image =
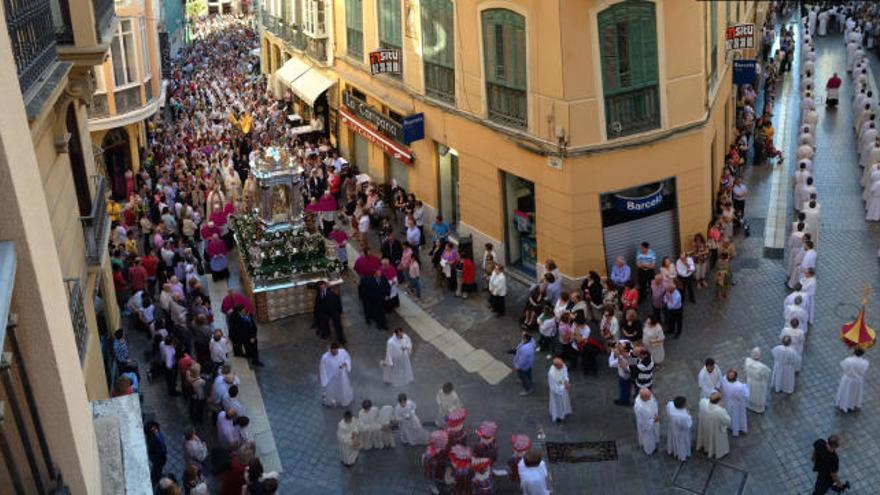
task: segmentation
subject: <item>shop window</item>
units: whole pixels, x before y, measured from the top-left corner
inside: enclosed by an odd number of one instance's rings
[[[111,47],[111,53],[114,76],[114,82],[117,87],[138,83],[137,70],[137,57],[136,53],[137,47],[134,37],[133,24],[133,18],[120,19],[117,35],[113,40]]]
[[[362,61],[364,53],[363,22],[363,0],[346,0],[346,29],[347,51],[347,55]]]
[[[303,30],[305,34],[315,38],[322,38],[326,36],[325,13],[325,0],[304,0],[303,25]]]
[[[525,18],[509,10],[503,9],[490,9],[482,12],[482,30],[488,114],[489,119],[508,126],[520,128],[527,128],[527,87]]]
[[[394,49],[402,51],[402,12],[400,0],[378,0],[378,28],[379,33],[380,47],[384,49]],[[392,74],[390,73],[386,75],[393,77],[400,78],[402,74]]]
[[[607,136],[610,140],[660,127],[657,49],[655,7],[653,2],[636,1],[619,3],[601,12],[598,17]]]
[[[422,47],[425,84],[425,90],[428,96],[453,104],[455,103],[454,23],[454,6],[452,0],[422,0],[421,7]]]

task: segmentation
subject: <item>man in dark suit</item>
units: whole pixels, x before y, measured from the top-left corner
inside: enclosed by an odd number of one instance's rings
[[[385,312],[384,310],[385,302],[390,293],[390,286],[387,280],[382,276],[381,271],[377,269],[371,277],[363,277],[361,284],[361,295],[363,299],[367,325],[375,321],[379,330],[388,330]]]
[[[345,345],[346,341],[343,330],[341,319],[343,309],[340,296],[334,290],[330,289],[329,284],[325,281],[321,281],[318,286],[315,304],[315,319],[317,326],[317,335],[322,339],[327,340],[330,335],[330,324],[332,323],[336,336],[336,341],[341,345]]]
[[[401,242],[395,238],[394,234],[392,232],[384,241],[381,247],[382,257],[388,259],[393,266],[397,267],[401,260],[403,253],[403,247]]]
[[[239,338],[244,348],[244,355],[256,366],[263,366],[263,364],[259,359],[257,339],[257,326],[253,318],[244,311],[244,306],[239,304],[235,306],[233,312],[229,315],[228,320],[229,330],[230,336],[235,335]]]

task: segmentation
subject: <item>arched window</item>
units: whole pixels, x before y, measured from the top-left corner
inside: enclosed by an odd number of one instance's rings
[[[490,9],[482,12],[482,29],[488,115],[491,120],[513,127],[526,128],[528,124],[527,103],[526,34],[525,17],[506,9]]]
[[[611,139],[646,131],[660,126],[656,23],[654,3],[645,1],[629,1],[619,3],[598,14],[599,35],[607,137]]]
[[[428,96],[453,104],[455,100],[454,6],[452,0],[422,0],[421,5],[422,48],[425,78],[425,89]]]

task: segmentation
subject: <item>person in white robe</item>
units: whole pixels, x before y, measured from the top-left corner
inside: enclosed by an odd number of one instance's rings
[[[768,392],[768,386],[771,374],[771,369],[766,365],[760,361],[762,354],[760,348],[756,347],[751,352],[751,356],[746,358],[744,367],[746,375],[746,383],[749,389],[748,409],[761,414],[765,411]]]
[[[550,416],[553,421],[560,421],[564,420],[566,416],[572,413],[570,398],[569,393],[571,386],[569,379],[567,367],[562,359],[557,357],[553,361],[552,365],[548,371],[549,405]]]
[[[809,111],[802,115],[802,124],[810,124],[814,129],[818,121],[818,112],[814,109],[809,110]]]
[[[395,407],[394,412],[394,419],[397,423],[399,427],[401,442],[405,445],[413,446],[426,444],[428,439],[429,434],[423,427],[421,421],[416,413],[416,404],[407,398],[406,394],[398,394],[398,403]]]
[[[734,437],[738,436],[740,432],[748,432],[747,408],[749,397],[749,390],[748,385],[742,382],[738,381],[738,373],[732,369],[727,372],[726,379],[722,381],[721,388],[721,394],[723,398],[723,404],[731,419],[730,428]]]
[[[869,193],[866,205],[866,221],[880,221],[880,179],[877,180],[873,181],[868,190]],[[874,172],[879,175],[880,175],[880,172]]]
[[[805,296],[804,301],[804,308],[807,312],[809,316],[809,322],[811,325],[814,321],[815,304],[814,303],[816,291],[816,280],[814,268],[808,268],[799,281]],[[804,325],[806,328],[806,323]]]
[[[782,339],[782,343],[772,349],[771,353],[774,359],[771,380],[774,391],[778,393],[783,392],[789,394],[794,393],[795,383],[795,371],[800,362],[800,357],[796,351],[791,346],[791,338],[786,336]]]
[[[385,358],[382,362],[383,370],[383,380],[395,387],[403,387],[414,381],[410,356],[412,352],[412,342],[409,336],[404,333],[402,328],[399,327],[394,330],[394,334],[389,338],[386,344],[386,353]]]
[[[378,421],[380,425],[379,445],[375,448],[394,448],[396,445],[392,428],[392,424],[394,421],[394,407],[390,405],[385,405],[380,408],[379,412]]]
[[[325,405],[333,407],[339,405],[346,408],[353,400],[353,391],[350,381],[349,374],[351,370],[351,358],[345,349],[340,348],[338,344],[333,343],[328,351],[323,354],[321,360],[319,368],[320,383],[323,388],[323,394],[322,401]]]
[[[796,283],[800,275],[798,270],[803,254],[803,241],[805,237],[804,231],[807,226],[802,222],[798,222],[789,238],[787,245],[788,254],[787,271],[789,283]]]
[[[818,245],[818,241],[820,222],[821,207],[815,199],[810,199],[805,207],[802,211],[805,217],[805,227],[804,232],[810,234],[810,239],[816,247]]]
[[[337,438],[339,445],[339,453],[342,464],[348,467],[353,466],[357,460],[359,454],[360,444],[358,427],[358,423],[354,420],[351,411],[346,411],[342,420],[338,423],[337,430]]]
[[[827,11],[822,11],[818,16],[818,20],[817,35],[823,37],[827,35],[827,28],[830,16],[830,13]]]
[[[803,185],[796,189],[795,200],[795,208],[798,212],[803,210],[813,194],[817,194],[817,190],[814,184],[814,180],[812,177],[808,177]]]
[[[797,318],[793,318],[789,322],[781,331],[779,338],[780,340],[787,336],[791,338],[791,346],[798,354],[800,358],[799,362],[795,369],[796,372],[800,372],[803,362],[804,356],[805,332],[801,327],[805,326]]]
[[[435,425],[439,428],[445,428],[447,423],[446,418],[447,415],[451,410],[461,408],[462,404],[458,395],[455,391],[452,383],[448,382],[441,387],[436,396],[436,401],[438,408],[438,412],[435,421]]]
[[[649,455],[653,454],[656,449],[660,436],[660,431],[658,407],[657,401],[649,389],[643,387],[634,402],[633,410],[635,414],[638,440],[638,444],[643,448],[645,454]]]
[[[859,163],[862,168],[867,167],[871,165],[868,161],[871,155],[871,153],[878,135],[878,131],[873,121],[868,127],[868,129],[863,132],[859,142],[859,156],[860,160]]]
[[[720,389],[722,377],[721,372],[713,358],[707,358],[705,361],[704,366],[698,374],[698,384],[700,388],[700,397],[704,398],[708,397]]]
[[[808,314],[803,305],[803,301],[804,299],[802,295],[797,295],[794,299],[791,304],[785,307],[783,316],[784,318],[784,323],[790,322],[794,319],[796,319],[800,322],[808,322]]]
[[[705,452],[709,458],[721,458],[729,453],[729,440],[727,430],[731,423],[731,418],[727,411],[721,404],[722,395],[716,391],[710,397],[701,399],[699,406],[699,419],[696,445],[697,449]]]
[[[809,144],[809,142],[804,140],[805,139],[800,139],[799,142],[799,147],[798,145],[796,156],[798,160],[804,159],[808,159],[812,160],[814,153],[814,147]]]
[[[813,134],[809,132],[809,126],[806,126],[805,130],[801,133],[798,139],[800,143],[806,144],[815,150],[816,143]],[[803,158],[806,159],[808,158]]]
[[[841,361],[840,365],[843,374],[840,380],[835,399],[835,405],[844,412],[857,409],[861,407],[863,399],[865,378],[869,367],[869,363],[867,359],[863,357],[864,351],[860,348],[856,348],[852,355]]]
[[[668,419],[667,436],[667,453],[671,455],[676,459],[680,461],[685,461],[691,454],[691,432],[693,420],[688,410],[686,398],[682,396],[677,396],[673,401],[669,401],[666,406],[666,410]]]
[[[863,200],[867,201],[871,194],[870,189],[875,182],[880,181],[880,162],[877,162],[870,167],[866,168],[861,182],[864,188],[863,196]],[[878,149],[880,149],[880,145],[877,145]]]
[[[373,406],[370,400],[364,400],[362,403],[362,409],[359,411],[357,420],[359,436],[361,444],[361,450],[370,450],[376,448],[382,448],[381,435],[381,424],[379,420],[379,408]]]

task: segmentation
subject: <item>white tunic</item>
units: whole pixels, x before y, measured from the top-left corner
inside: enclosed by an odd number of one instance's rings
[[[841,361],[840,365],[843,373],[838,388],[835,400],[835,405],[845,412],[862,407],[862,403],[865,377],[869,367],[869,362],[864,357],[850,356]]]
[[[361,409],[358,415],[358,428],[361,445],[361,450],[369,450],[375,448],[382,448],[381,433],[381,424],[379,420],[379,408],[373,406],[368,410]]]
[[[771,369],[763,363],[748,357],[745,361],[745,368],[746,380],[749,390],[749,394],[748,409],[762,414],[765,410],[768,392],[768,386],[771,373]]]
[[[866,206],[866,221],[880,221],[880,179],[872,183],[869,189],[869,194]]]
[[[727,430],[731,422],[731,418],[725,409],[719,405],[711,403],[707,397],[700,400],[699,409],[699,420],[697,440],[697,450],[704,450],[709,458],[720,458],[729,453],[729,442]]]
[[[636,419],[637,432],[639,444],[647,455],[653,454],[659,441],[659,436],[660,432],[659,423],[656,419],[658,415],[658,407],[656,399],[652,396],[647,402],[639,396],[635,399],[634,407],[633,407]]]
[[[721,383],[722,377],[719,366],[716,364],[712,372],[708,372],[705,366],[700,370],[698,377],[698,382],[700,389],[700,394],[701,398],[706,398],[719,389]]]
[[[789,325],[792,319],[797,319],[799,323],[799,327],[804,324],[808,322],[808,314],[805,309],[801,306],[793,303],[785,308],[784,313],[784,320],[783,325]]]
[[[804,275],[800,278],[799,283],[801,284],[802,290],[805,296],[804,299],[804,308],[809,315],[809,322],[813,324],[814,316],[814,299],[816,291],[816,276],[808,277]]]
[[[780,340],[786,336],[791,337],[791,347],[797,352],[800,357],[800,361],[795,368],[797,372],[801,371],[801,367],[803,362],[804,353],[805,333],[801,328],[793,328],[790,326],[786,325],[782,330],[779,337]]]
[[[416,404],[411,400],[407,400],[405,405],[396,404],[394,411],[394,418],[399,424],[401,441],[406,445],[423,445],[427,443],[428,437],[428,433],[423,427],[420,420],[416,414]]]
[[[458,395],[454,390],[449,394],[445,394],[442,389],[436,394],[436,402],[438,406],[438,412],[434,422],[438,428],[446,428],[446,417],[451,410],[462,407],[462,405]]]
[[[686,409],[677,409],[672,401],[668,401],[666,408],[668,418],[667,441],[667,453],[671,455],[679,461],[685,461],[691,454],[691,430],[693,421],[691,416]]]
[[[731,382],[726,379],[722,382],[721,389],[724,407],[731,419],[730,428],[734,437],[738,436],[740,432],[747,432],[748,428],[747,411],[746,411],[750,396],[749,387],[744,383],[737,381]]]
[[[347,423],[344,419],[338,423],[337,432],[337,438],[339,445],[339,453],[342,463],[348,466],[353,465],[357,460],[359,452],[357,447],[358,437],[358,429],[357,422],[353,420]]]
[[[323,354],[319,368],[319,372],[321,385],[324,389],[323,394],[324,403],[332,406],[339,405],[346,407],[353,401],[353,391],[350,383],[349,374],[351,370],[351,360],[349,355],[345,349],[339,349],[335,357],[329,350]]]
[[[548,372],[549,402],[550,415],[552,420],[563,419],[572,412],[569,394],[569,390],[565,387],[569,382],[567,367],[564,364],[561,369],[557,369],[555,366],[551,366]]]
[[[388,340],[386,346],[386,353],[384,361],[383,376],[384,381],[395,387],[402,387],[414,381],[410,357],[412,350],[412,342],[408,335],[403,334],[400,338],[393,334]]]
[[[777,392],[793,393],[795,385],[795,376],[796,368],[800,363],[800,357],[796,350],[781,344],[773,348],[772,353],[774,361],[771,378],[774,390]]]

